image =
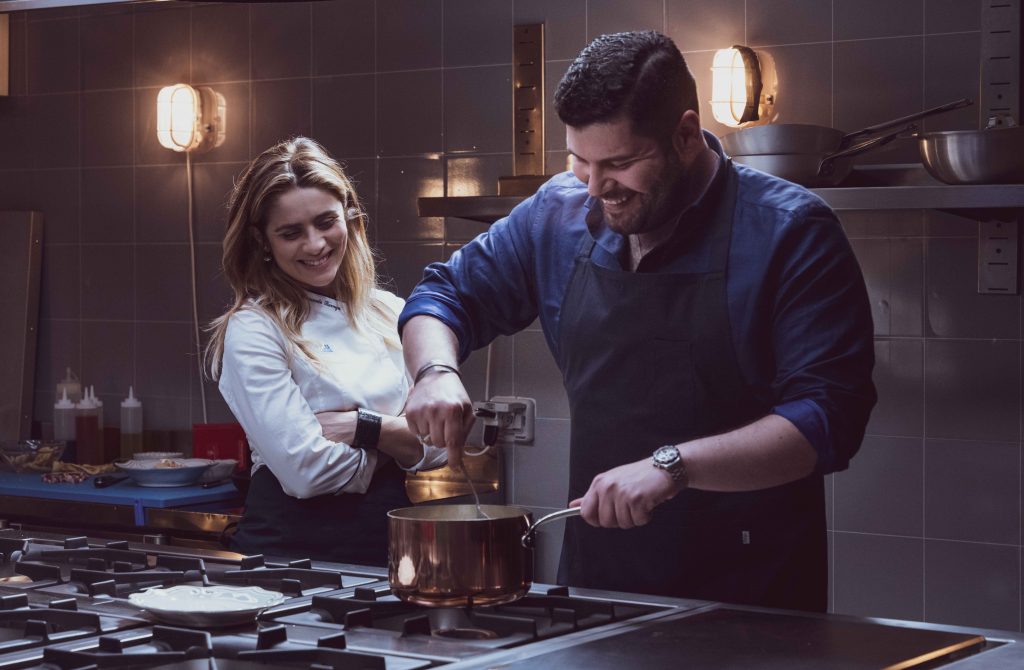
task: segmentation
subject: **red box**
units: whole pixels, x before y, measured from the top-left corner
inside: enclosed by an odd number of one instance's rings
[[[221,424],[193,424],[193,457],[211,459],[234,459],[238,461],[238,470],[248,470],[251,466],[250,452],[244,431],[239,423],[225,423]]]

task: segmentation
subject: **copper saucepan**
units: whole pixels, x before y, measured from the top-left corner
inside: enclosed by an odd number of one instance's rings
[[[579,508],[569,508],[545,516],[533,523],[531,512],[525,507],[497,505],[463,505],[439,505],[396,509],[388,513],[389,535],[389,580],[392,592],[402,600],[428,606],[444,607],[506,603],[516,600],[527,593],[533,581],[533,537],[537,527],[547,522],[580,514]]]

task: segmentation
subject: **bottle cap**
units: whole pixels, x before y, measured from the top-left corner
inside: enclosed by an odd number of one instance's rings
[[[121,407],[132,408],[137,407],[141,407],[142,403],[134,395],[132,386],[130,386],[129,391],[129,395],[126,399],[121,402]]]
[[[73,409],[75,405],[69,399],[67,393],[67,389],[64,388],[62,398],[55,403],[54,408],[57,409]]]
[[[82,399],[76,404],[76,408],[81,409],[94,409],[98,408],[98,406],[91,396],[86,392]]]
[[[96,396],[95,389],[94,385],[90,385],[89,390],[89,394],[91,399],[95,404],[96,406],[101,407],[103,406],[103,401]]]

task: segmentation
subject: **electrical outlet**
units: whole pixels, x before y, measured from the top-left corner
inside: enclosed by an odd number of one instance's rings
[[[483,409],[496,412],[499,427],[504,435],[509,438],[516,444],[525,445],[533,444],[535,432],[536,401],[530,398],[511,396],[496,396],[485,402],[474,403],[475,409]]]

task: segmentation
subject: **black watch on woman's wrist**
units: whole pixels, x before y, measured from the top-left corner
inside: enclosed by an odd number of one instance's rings
[[[364,449],[376,448],[378,444],[381,432],[382,416],[378,413],[360,408],[357,414],[357,423],[353,442],[353,446]]]

